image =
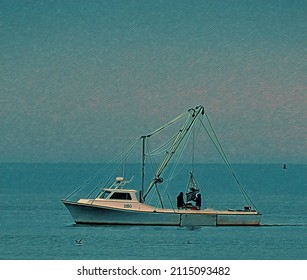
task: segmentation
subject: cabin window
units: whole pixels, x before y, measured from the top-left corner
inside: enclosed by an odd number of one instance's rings
[[[131,200],[131,198],[130,193],[114,193],[110,198],[110,199],[114,199],[127,200]]]
[[[106,199],[109,195],[111,192],[107,191],[103,192],[99,197],[99,198],[104,199]]]

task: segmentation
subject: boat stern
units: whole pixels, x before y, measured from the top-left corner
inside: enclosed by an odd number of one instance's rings
[[[258,212],[245,212],[239,213],[235,212],[237,213],[218,214],[217,217],[216,225],[219,226],[259,226],[260,224],[262,214]]]

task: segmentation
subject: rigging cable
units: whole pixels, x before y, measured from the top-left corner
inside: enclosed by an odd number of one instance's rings
[[[205,193],[206,192],[202,192],[206,199],[211,203],[211,207],[216,208],[218,208],[216,206]],[[198,183],[194,176],[193,175],[194,182],[195,180],[196,186],[200,189],[198,190],[202,190],[201,186],[200,188]]]
[[[115,174],[115,172],[119,167],[120,165],[124,164],[127,158],[131,153],[134,149],[136,145],[140,140],[140,138],[138,138],[122,153],[117,156],[109,165],[119,158],[121,158],[121,159],[108,173],[105,177],[105,178],[109,178],[105,185],[107,186],[110,182],[113,179],[111,175],[114,174]],[[102,180],[87,197],[88,198],[98,189],[99,185],[102,185],[103,181]],[[114,175],[113,177],[115,177]]]
[[[169,147],[165,147],[170,143],[171,143],[174,138],[176,137],[177,133],[173,136],[166,142],[159,147],[157,147],[157,148],[146,155],[148,157],[155,157],[164,153],[168,150]],[[166,149],[163,149],[164,148]]]
[[[213,144],[221,156],[225,163],[231,175],[232,175],[236,182],[242,195],[244,198],[247,204],[251,203],[256,210],[258,211],[257,207],[255,205],[250,198],[244,189],[244,188],[238,179],[235,173],[233,168],[228,160],[228,159],[217,136],[208,116],[206,112],[205,111],[206,118],[210,127],[211,130],[214,136],[214,139],[201,119],[200,120],[201,123],[204,128],[205,129]]]
[[[181,144],[180,144],[182,147],[178,155],[174,165],[165,185],[164,192],[163,190],[162,196],[166,195],[165,194],[165,192],[173,210],[175,211],[173,204],[171,200],[167,191],[169,184],[172,179],[174,175],[175,171],[176,170],[185,148],[189,139],[191,135],[191,131],[193,130],[189,130],[185,138]]]
[[[151,152],[149,146],[149,142],[147,139],[147,152],[146,156],[150,159],[152,170],[153,168],[153,163],[154,161],[154,165],[157,166],[156,161],[155,163],[154,157],[162,154],[166,152],[167,152],[168,149],[162,149],[165,147],[169,144],[175,139],[174,143],[178,137],[181,131],[179,131],[174,134],[168,141],[159,147],[152,151]],[[177,122],[183,118],[190,115],[190,111],[187,111],[162,126],[146,136],[148,140],[152,135],[156,134],[161,131]],[[150,202],[153,197],[153,193],[151,193],[151,195],[147,198]],[[155,170],[153,170],[153,174],[159,168],[155,166]],[[160,162],[160,166],[159,170],[161,168],[161,164]],[[158,195],[160,194],[157,191]],[[185,124],[187,121],[186,119]],[[165,158],[163,161],[164,162]],[[149,194],[148,192],[147,195]]]
[[[137,138],[130,146],[121,153],[115,157],[112,161],[105,166],[101,168],[92,176],[82,184],[75,190],[64,199],[67,200],[72,196],[78,192],[87,185],[103,171],[107,169],[112,163],[117,161],[117,159],[121,157],[124,154],[130,151],[131,152],[139,140],[139,138]],[[98,188],[96,186],[96,188],[94,191]],[[93,193],[92,191],[91,195]]]
[[[188,112],[184,112],[184,113],[180,115],[175,118],[154,131],[147,135],[147,137],[149,137],[159,132],[164,129],[180,120],[182,118],[188,115],[190,113]]]

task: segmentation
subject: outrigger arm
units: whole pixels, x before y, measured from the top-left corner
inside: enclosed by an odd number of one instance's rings
[[[187,111],[190,113],[185,123],[181,129],[179,131],[170,149],[166,154],[164,159],[161,163],[156,172],[154,177],[148,187],[147,190],[143,196],[142,201],[144,202],[152,187],[158,183],[162,183],[164,179],[160,177],[162,173],[171,159],[175,153],[177,149],[183,140],[194,123],[199,114],[204,114],[204,107],[200,105],[195,108],[196,109],[192,108]]]

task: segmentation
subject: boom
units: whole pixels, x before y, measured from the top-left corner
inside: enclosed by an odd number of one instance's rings
[[[196,119],[201,112],[202,116],[204,113],[204,107],[200,105],[195,108],[189,109],[188,112],[190,113],[185,123],[181,129],[179,131],[170,149],[166,154],[160,165],[157,170],[154,177],[149,185],[149,186],[146,192],[143,197],[142,201],[144,201],[154,185],[157,183],[161,183],[163,180],[160,176],[175,153],[180,144],[183,140],[194,123]]]

